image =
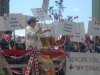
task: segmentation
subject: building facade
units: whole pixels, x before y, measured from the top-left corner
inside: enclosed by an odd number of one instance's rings
[[[97,21],[100,21],[100,0],[92,0],[92,17],[95,17]]]
[[[5,13],[9,13],[9,1],[11,0],[0,0],[0,16],[1,16]]]

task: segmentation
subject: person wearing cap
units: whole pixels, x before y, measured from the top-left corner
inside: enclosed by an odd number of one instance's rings
[[[27,22],[28,26],[27,24],[25,31],[26,45],[26,49],[30,48],[28,47],[31,46],[35,49],[38,48],[36,49],[41,49],[42,45],[40,38],[40,35],[45,32],[50,31],[49,29],[47,30],[42,31],[42,28],[40,27],[36,28],[36,24],[38,21],[36,18],[32,17],[33,18],[29,18],[29,20]]]

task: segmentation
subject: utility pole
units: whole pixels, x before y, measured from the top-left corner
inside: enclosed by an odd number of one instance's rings
[[[96,20],[96,21],[100,21],[100,0],[92,0],[92,17],[94,18],[95,16]]]
[[[9,14],[9,1],[11,0],[0,0],[0,16],[3,16],[5,14],[3,13]],[[5,31],[0,31],[0,36],[3,32]]]
[[[8,14],[9,12],[9,1],[11,0],[0,0],[0,16],[3,16],[5,12],[6,13]]]

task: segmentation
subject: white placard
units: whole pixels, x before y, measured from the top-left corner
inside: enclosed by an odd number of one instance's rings
[[[89,21],[88,28],[88,34],[92,36],[100,36],[100,24],[95,24],[95,21]]]
[[[50,25],[52,25],[52,29],[51,33],[53,37],[59,37],[62,33],[63,35],[63,28],[62,24],[59,23],[59,21],[55,21]]]
[[[34,8],[30,10],[32,11],[32,12],[35,17],[37,17],[38,20],[52,20],[52,18],[41,8]]]
[[[100,75],[100,54],[94,53],[83,53],[71,52],[70,54],[70,58],[66,58],[66,75]]]
[[[54,37],[58,37],[63,34],[68,35],[70,36],[71,40],[71,41],[78,42],[84,42],[85,31],[84,27],[84,23],[82,22],[78,23],[65,20],[63,22],[55,21],[52,23],[52,32],[51,32]]]
[[[73,28],[73,23],[69,21],[65,20],[67,21],[64,20],[63,22],[57,21],[55,21],[52,23],[53,27],[53,32],[52,33],[54,37],[58,37],[63,34],[68,35],[72,35],[72,31],[74,27]]]
[[[25,25],[26,25],[26,17],[24,16],[23,15],[18,13],[18,14],[9,14],[9,15],[7,15],[5,14],[4,16],[1,17],[3,18],[3,21],[0,20],[1,22],[3,24],[1,25],[2,26],[2,29],[0,29],[0,30],[7,31],[7,30],[17,30],[17,29],[22,29],[25,28]],[[3,26],[2,26],[3,25]]]
[[[62,25],[63,27],[63,34],[68,35],[73,35],[73,31],[75,27],[75,25],[76,23],[71,21],[65,20],[64,21]]]
[[[25,28],[25,23],[22,23],[26,21],[24,21],[25,19],[25,17],[21,14],[10,14],[9,17],[9,30],[14,30],[21,29]]]
[[[24,29],[26,25],[26,17],[24,15],[17,13],[19,14],[8,14],[10,15],[5,14],[4,16],[0,17],[0,27],[1,25],[0,30],[1,31],[14,30],[20,29]]]
[[[55,37],[58,37],[62,34],[69,35],[73,36],[73,31],[75,27],[75,22],[71,22],[71,21],[64,20],[63,22],[57,21],[55,21],[52,23],[53,27],[53,33]]]
[[[74,42],[83,42],[83,40],[85,35],[84,23],[83,22],[77,23],[77,22],[72,22],[72,21],[64,20],[64,22],[60,22],[59,26],[60,26],[59,29],[62,34],[69,35],[71,39],[71,41],[74,41]],[[61,30],[61,29],[63,29]],[[61,31],[63,31],[61,32]],[[63,32],[63,33],[62,33]]]
[[[78,23],[75,23],[74,26],[73,31],[72,29],[73,37],[72,36],[71,41],[80,42],[84,42],[85,32],[84,23],[82,22]]]

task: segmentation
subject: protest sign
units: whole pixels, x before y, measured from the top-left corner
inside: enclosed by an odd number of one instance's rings
[[[26,21],[24,21],[25,19],[25,17],[21,14],[10,14],[9,17],[9,30],[14,30],[21,29],[25,28],[25,23],[22,23]]]
[[[71,41],[80,42],[84,42],[85,34],[84,23],[82,22],[78,23],[75,23],[74,26],[73,31],[72,29],[73,37],[72,36]]]
[[[52,18],[41,8],[34,8],[30,10],[32,11],[32,12],[35,17],[37,17],[37,19],[42,21],[45,20],[52,20]]]

